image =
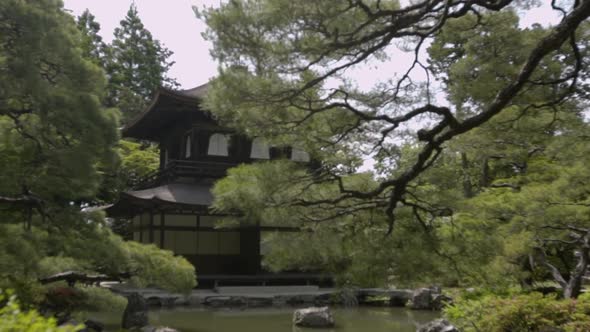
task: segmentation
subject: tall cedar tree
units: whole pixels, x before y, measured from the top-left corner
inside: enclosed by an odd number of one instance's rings
[[[121,26],[115,29],[114,36],[115,38],[110,46],[110,52],[106,70],[109,77],[109,91],[108,102],[109,106],[118,106],[123,114],[123,122],[127,122],[144,109],[147,103],[157,88],[162,85],[172,88],[179,86],[176,80],[167,76],[168,69],[175,63],[169,59],[173,52],[164,47],[158,40],[153,38],[151,33],[145,28],[138,14],[136,6],[132,3],[124,19],[120,22]]]
[[[138,178],[158,168],[159,156],[154,146],[121,140],[117,149],[122,161],[112,169],[105,171],[104,182],[93,204],[102,204],[109,203],[117,199],[121,191],[128,189],[130,184]],[[112,45],[105,43],[100,35],[100,25],[87,8],[77,19],[77,25],[82,35],[81,45],[84,56],[100,66],[106,71],[114,71],[124,66],[113,57]],[[111,74],[106,78],[109,82],[111,98],[104,98],[103,103],[122,109],[125,115],[131,109],[133,114],[141,111],[150,94],[157,86],[165,84],[168,78],[156,79],[158,83],[150,87],[144,86],[145,91],[126,89],[134,84],[123,83],[133,79],[139,82],[147,72],[143,72],[140,77],[135,73],[125,72],[126,77],[118,74]],[[135,32],[129,33],[128,37],[139,35],[144,37],[141,45],[159,42],[151,40],[151,36],[138,19],[136,9],[132,6],[126,20],[122,21],[123,28],[119,28],[118,36],[125,37],[124,29]],[[152,63],[147,67],[167,69],[171,64],[166,59],[170,52],[164,49],[160,53],[165,55],[161,57],[144,58],[140,60]],[[136,41],[128,41],[126,45],[141,44]],[[131,54],[129,47],[125,46],[128,50],[120,53]],[[118,45],[122,45],[126,41],[119,40]],[[111,97],[120,93],[116,100]],[[171,81],[168,86],[175,85]],[[164,59],[161,64],[159,59]],[[134,52],[133,56],[138,57]],[[139,59],[134,61],[139,63]]]
[[[77,18],[77,26],[82,34],[82,38],[81,47],[83,52],[83,56],[89,59],[104,68],[105,66],[105,58],[107,55],[108,49],[107,44],[104,43],[102,38],[99,34],[100,28],[100,24],[95,20],[95,16],[87,9]]]

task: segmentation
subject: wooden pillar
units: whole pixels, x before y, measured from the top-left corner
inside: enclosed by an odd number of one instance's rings
[[[254,274],[260,271],[260,231],[259,227],[255,226],[248,226],[240,230],[240,255],[244,263],[243,268],[243,273],[250,274]]]
[[[142,243],[143,243],[143,210],[140,210],[139,219],[139,242]]]
[[[160,248],[164,248],[164,243],[165,237],[164,232],[165,234],[165,213],[163,212],[161,212],[160,219]]]
[[[195,255],[198,255],[199,253],[198,249],[199,241],[199,232],[200,220],[199,216],[196,212],[192,211],[195,215]]]
[[[190,160],[196,160],[197,153],[196,138],[195,132],[192,128],[190,131],[191,149],[191,153]]]
[[[154,243],[154,235],[153,231],[154,225],[154,215],[153,210],[150,210],[149,227],[149,241],[150,243]]]
[[[193,149],[195,160],[199,159],[200,154],[202,149],[202,145],[203,145],[200,139],[199,132],[200,134],[199,129],[195,128],[194,127],[192,131],[193,135]]]

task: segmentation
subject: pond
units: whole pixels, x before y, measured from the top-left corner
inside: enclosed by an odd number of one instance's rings
[[[238,332],[245,331],[268,332],[313,331],[315,330],[293,327],[291,321],[294,309],[290,308],[280,309],[250,309],[244,310],[232,309],[220,310],[198,309],[177,309],[167,310],[155,310],[150,312],[150,323],[155,326],[167,326],[175,328],[183,332]],[[336,323],[335,327],[331,329],[324,329],[314,331],[353,332],[416,332],[416,326],[439,317],[438,312],[424,311],[411,311],[403,308],[357,307],[355,308],[336,308],[332,309]],[[117,314],[94,313],[89,316],[106,324],[107,331],[117,331],[120,323],[121,315]]]

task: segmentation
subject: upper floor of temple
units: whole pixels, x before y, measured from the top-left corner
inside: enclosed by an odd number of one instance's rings
[[[207,90],[207,83],[192,89],[175,91],[160,87],[148,108],[129,123],[123,130],[123,136],[150,141],[157,143],[160,149],[160,168],[158,172],[149,176],[140,183],[137,187],[142,188],[160,184],[171,178],[197,178],[210,177],[215,178],[222,177],[228,168],[239,164],[260,160],[268,160],[278,158],[287,158],[300,162],[310,162],[310,156],[303,150],[291,147],[276,147],[270,146],[261,138],[249,138],[219,124],[210,112],[203,109],[202,102]]]

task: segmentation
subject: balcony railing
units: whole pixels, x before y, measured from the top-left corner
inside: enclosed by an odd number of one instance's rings
[[[238,165],[234,163],[214,162],[193,161],[185,160],[170,160],[164,169],[152,172],[132,183],[132,187],[136,190],[139,190],[156,186],[171,182],[175,179],[180,178],[216,178],[223,177],[226,173],[228,168],[236,166]]]

